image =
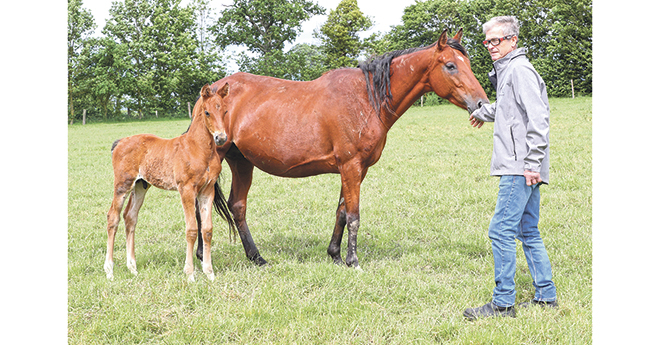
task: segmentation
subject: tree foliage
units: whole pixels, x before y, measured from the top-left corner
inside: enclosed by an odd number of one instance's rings
[[[68,36],[67,41],[68,47],[68,97],[69,119],[72,120],[75,116],[75,110],[84,103],[83,100],[86,95],[83,89],[79,88],[79,82],[85,80],[83,75],[84,69],[81,65],[81,54],[83,47],[94,31],[96,27],[93,16],[90,10],[83,8],[82,0],[68,0]]]
[[[365,45],[358,35],[359,32],[367,30],[374,24],[369,17],[365,16],[359,8],[356,0],[342,0],[335,10],[331,10],[326,23],[320,28],[320,32],[316,32],[315,36],[321,39],[323,47],[325,51],[325,66],[329,69],[333,69],[341,67],[356,67],[358,58],[365,47]]]
[[[293,42],[301,30],[301,25],[313,15],[323,14],[324,9],[311,1],[301,0],[234,0],[233,4],[223,11],[214,28],[217,36],[216,42],[222,49],[230,45],[245,45],[251,52],[263,55],[267,55],[273,52],[283,52],[285,42]]]

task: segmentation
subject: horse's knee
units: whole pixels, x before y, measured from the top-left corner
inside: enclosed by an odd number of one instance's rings
[[[196,228],[188,228],[186,231],[186,237],[187,241],[191,242],[195,242],[197,239],[197,235],[198,229]]]
[[[228,207],[232,214],[236,222],[243,221],[245,220],[246,207],[246,203],[244,201],[230,202],[232,201],[228,202]]]
[[[212,239],[212,235],[213,231],[212,232],[212,227],[206,227],[201,229],[201,235],[203,239],[204,242],[209,243],[210,243]]]

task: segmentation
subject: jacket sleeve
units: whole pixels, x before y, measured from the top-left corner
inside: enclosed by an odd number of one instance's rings
[[[522,109],[527,118],[526,131],[526,143],[529,151],[527,155],[524,159],[524,169],[536,172],[540,172],[541,168],[541,163],[545,157],[545,153],[549,143],[549,108],[545,99],[547,99],[545,86],[543,81],[533,67],[523,65],[515,69],[513,73],[516,101]]]
[[[478,110],[474,111],[472,115],[479,120],[486,122],[493,122],[495,118],[496,102],[493,103],[485,104],[481,106]]]

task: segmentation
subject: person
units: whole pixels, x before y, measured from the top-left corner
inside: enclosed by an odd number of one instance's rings
[[[540,205],[540,185],[549,183],[549,106],[545,83],[526,57],[526,48],[518,48],[519,23],[514,16],[494,17],[482,26],[485,37],[484,44],[492,57],[494,68],[488,75],[497,92],[496,102],[483,105],[469,116],[472,127],[480,128],[486,122],[494,122],[494,143],[491,164],[491,175],[500,177],[498,195],[494,213],[488,229],[488,235],[491,241],[494,260],[495,286],[491,302],[479,307],[466,309],[463,316],[470,320],[479,318],[503,316],[515,317],[516,292],[514,279],[516,267],[516,238],[521,242],[535,289],[535,295],[531,305],[556,307],[556,289],[553,281],[550,261],[538,228]],[[528,307],[528,302],[519,306]]]

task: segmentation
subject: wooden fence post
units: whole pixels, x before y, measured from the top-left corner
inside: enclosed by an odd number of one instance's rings
[[[190,103],[191,102],[187,102],[188,108],[189,118],[192,118],[191,114]]]
[[[575,98],[574,86],[573,79],[571,79],[571,84],[572,94],[572,98]]]
[[[155,113],[157,119],[158,117],[158,111],[156,109]]]
[[[82,124],[85,125],[86,123],[86,109],[83,110],[83,115]]]

